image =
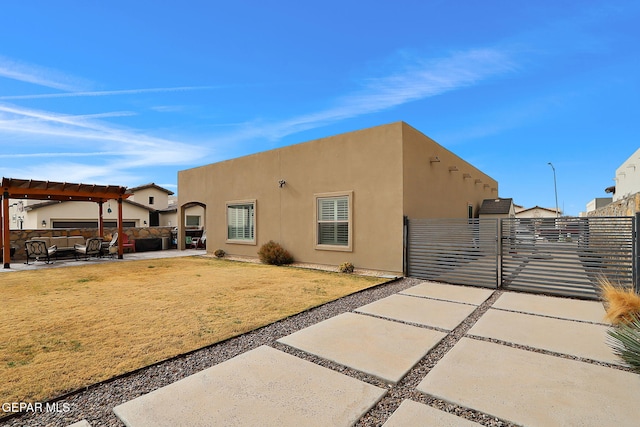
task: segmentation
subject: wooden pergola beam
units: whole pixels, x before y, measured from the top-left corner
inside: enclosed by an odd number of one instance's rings
[[[9,198],[62,201],[78,201],[99,203],[99,233],[103,232],[102,204],[109,200],[117,200],[119,205],[117,221],[119,236],[122,236],[122,201],[130,196],[126,191],[126,187],[112,185],[80,184],[63,182],[28,180],[6,178],[2,177],[2,222],[1,245],[3,256],[4,268],[10,268],[10,244],[9,221]],[[122,237],[118,238],[118,258],[123,259]]]

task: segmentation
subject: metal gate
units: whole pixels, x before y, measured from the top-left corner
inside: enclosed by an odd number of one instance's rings
[[[475,219],[410,219],[408,223],[407,266],[407,275],[431,280],[435,280],[449,283],[471,285],[497,288],[498,272],[497,231],[498,224],[497,220]]]
[[[509,289],[594,299],[598,298],[599,280],[606,279],[614,283],[637,288],[636,271],[636,220],[632,217],[591,217],[583,218],[479,219],[408,219],[406,254],[408,276],[451,283],[497,288],[502,287]]]
[[[596,299],[598,295],[599,280],[606,279],[613,283],[619,283],[633,286],[634,234],[634,217],[594,217],[590,218],[502,219],[501,248],[502,286],[506,288],[535,292],[540,292]]]

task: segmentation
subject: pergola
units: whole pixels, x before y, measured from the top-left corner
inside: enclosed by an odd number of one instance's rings
[[[126,187],[110,185],[98,185],[45,181],[15,179],[2,177],[2,220],[1,239],[3,251],[3,258],[4,268],[10,268],[10,242],[9,219],[9,199],[28,199],[54,201],[73,201],[96,202],[99,207],[99,235],[102,236],[104,231],[103,220],[103,203],[109,200],[116,200],[118,205],[117,227],[119,236],[123,236],[122,217],[122,201],[131,195],[126,193]],[[118,258],[123,259],[123,251],[122,238],[118,238]]]

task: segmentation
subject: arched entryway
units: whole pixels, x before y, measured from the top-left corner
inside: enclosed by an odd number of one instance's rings
[[[180,205],[178,227],[178,248],[182,250],[186,249],[191,242],[189,241],[194,238],[199,238],[206,230],[206,204],[198,201],[191,201]]]

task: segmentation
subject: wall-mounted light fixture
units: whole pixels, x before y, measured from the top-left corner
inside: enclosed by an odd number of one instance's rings
[[[42,224],[41,222],[43,228],[46,227],[47,223],[46,225],[46,220],[42,220]]]
[[[278,181],[279,187],[281,188],[285,186],[286,182],[284,179],[282,179]]]
[[[143,223],[146,227],[147,224],[147,221],[145,220],[144,219]]]
[[[110,202],[108,202],[108,206],[107,211],[108,214],[112,213],[112,208],[111,210]]]

